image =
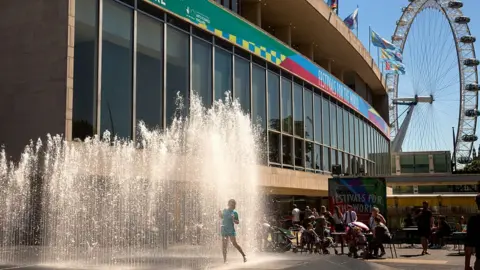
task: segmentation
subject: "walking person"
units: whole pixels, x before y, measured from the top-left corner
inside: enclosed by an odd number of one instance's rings
[[[476,203],[478,211],[477,215],[472,216],[469,220],[467,226],[467,234],[465,246],[465,270],[480,270],[480,254],[479,256],[480,248],[480,193],[476,197]],[[470,264],[471,257],[474,252],[476,253],[476,260],[474,264],[473,269]]]
[[[428,240],[431,237],[434,220],[433,215],[428,206],[429,206],[427,201],[423,201],[423,207],[421,211],[418,215],[417,218],[418,232],[421,239],[422,249],[423,247],[422,255],[429,255],[428,250]]]
[[[233,198],[228,201],[228,207],[222,211],[219,210],[218,214],[222,221],[222,227],[221,231],[222,239],[222,248],[224,263],[227,263],[227,254],[228,240],[230,240],[233,246],[240,252],[243,257],[244,262],[247,262],[246,256],[242,249],[238,244],[236,240],[235,224],[239,224],[239,216],[237,211],[235,210],[236,206],[236,202]]]

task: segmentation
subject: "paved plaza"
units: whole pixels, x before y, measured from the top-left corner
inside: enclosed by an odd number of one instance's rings
[[[234,270],[247,269],[253,270],[260,269],[272,270],[277,269],[305,270],[314,269],[337,270],[353,269],[358,270],[408,270],[413,269],[440,270],[461,269],[463,266],[464,256],[450,246],[448,248],[439,250],[430,250],[431,255],[419,256],[421,249],[417,248],[397,248],[397,252],[398,258],[391,258],[390,252],[387,248],[387,255],[382,259],[370,260],[366,261],[338,255],[318,255],[303,253],[299,253],[295,254],[291,252],[281,254],[273,253],[250,254],[248,263],[243,263],[241,257],[232,250],[229,255],[229,263],[225,265],[222,262],[221,256],[210,258],[207,266],[204,258],[179,256],[153,259],[146,264],[138,265],[138,267],[128,267],[128,269],[143,269],[147,270],[160,269],[206,269],[225,270],[230,269]],[[16,269],[32,270],[51,269],[69,269],[74,270],[93,269],[80,266],[76,267],[57,265],[33,266],[21,266],[5,265],[0,267],[1,270]],[[101,269],[127,269],[120,265],[114,267],[98,268]]]

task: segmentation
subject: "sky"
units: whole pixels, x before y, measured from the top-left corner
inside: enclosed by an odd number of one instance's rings
[[[424,150],[453,150],[452,127],[458,125],[459,99],[459,83],[452,79],[452,83],[446,83],[447,79],[443,81],[444,86],[440,86],[435,83],[441,81],[443,77],[452,78],[458,78],[458,64],[453,68],[448,68],[450,62],[455,63],[456,52],[453,46],[453,39],[446,20],[437,12],[429,11],[418,17],[418,20],[414,24],[407,40],[404,52],[404,61],[408,74],[401,76],[399,86],[399,96],[427,95],[432,94],[438,99],[431,105],[424,105],[415,112],[405,139],[403,151]],[[401,9],[410,3],[406,0],[339,0],[339,17],[344,18],[351,14],[359,6],[358,21],[358,33],[359,38],[368,50],[369,44],[369,27],[389,41],[395,30],[396,24],[402,14]],[[469,24],[471,34],[477,37],[477,59],[480,52],[480,18],[474,12],[480,10],[480,0],[463,0],[464,6],[462,10],[465,16],[472,18]],[[435,69],[440,71],[423,72],[428,66],[439,65]],[[403,109],[399,109],[400,119],[399,124],[404,120]],[[376,50],[372,45],[372,55],[376,60],[377,54]],[[431,52],[426,60],[420,55]],[[425,88],[441,88],[441,90],[431,91]],[[428,36],[432,33],[439,33],[438,36]],[[443,46],[434,44],[447,44]],[[435,58],[441,58],[440,62]]]

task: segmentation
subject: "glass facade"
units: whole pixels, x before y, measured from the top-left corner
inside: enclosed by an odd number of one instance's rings
[[[364,172],[370,175],[390,173],[389,142],[372,124],[350,108],[297,77],[260,58],[185,22],[165,14],[160,10],[138,0],[136,8],[116,0],[85,0],[76,2],[75,60],[73,130],[74,138],[83,138],[108,130],[118,137],[134,139],[138,122],[142,121],[149,127],[166,128],[177,113],[186,113],[190,90],[196,91],[206,106],[210,106],[215,99],[224,99],[226,91],[231,91],[233,97],[238,99],[243,109],[251,115],[253,121],[263,128],[268,148],[265,154],[264,164],[318,173],[330,172],[332,165],[339,164],[345,174],[358,174]],[[178,95],[185,105],[183,110],[175,110]],[[229,4],[238,2],[228,0]]]

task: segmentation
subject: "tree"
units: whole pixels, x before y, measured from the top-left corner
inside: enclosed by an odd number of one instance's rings
[[[480,173],[480,160],[475,159],[469,164],[464,167],[463,171],[469,173]]]

